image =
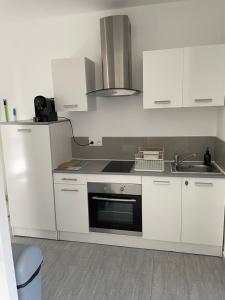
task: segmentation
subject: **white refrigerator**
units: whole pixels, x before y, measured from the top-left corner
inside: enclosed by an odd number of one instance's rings
[[[6,175],[6,180],[8,195],[11,227],[13,235],[57,239],[57,235],[55,213],[55,207],[53,181],[53,170],[59,164],[72,158],[71,139],[71,129],[68,120],[49,123],[17,122],[7,123],[1,124],[3,151]]]

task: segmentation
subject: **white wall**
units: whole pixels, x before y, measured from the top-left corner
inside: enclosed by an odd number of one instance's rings
[[[221,140],[225,141],[225,108],[218,110],[217,123],[217,138],[218,136]],[[224,12],[224,21],[223,28],[224,28],[223,35],[223,39],[225,43],[225,2],[224,4],[223,10]]]
[[[205,108],[193,109],[166,109],[150,111],[142,109],[142,100],[138,98],[133,99],[128,97],[122,100],[116,99],[111,100],[107,99],[98,100],[97,107],[97,111],[84,113],[84,112],[70,114],[73,116],[73,121],[76,135],[85,136],[97,137],[96,132],[100,136],[182,136],[197,136],[201,135],[206,136],[214,136],[216,133],[216,127],[217,109],[213,108],[209,109]]]
[[[86,55],[97,62],[98,84],[100,75],[100,51],[99,20],[100,16],[115,14],[128,14],[132,25],[133,75],[134,87],[141,88],[142,82],[142,50],[187,46],[192,45],[218,43],[223,42],[223,33],[224,5],[223,0],[187,0],[187,1],[145,6],[112,11],[74,16],[62,17],[24,23],[0,26],[0,38],[2,47],[0,49],[0,99],[5,97],[9,99],[9,104],[16,107],[20,119],[33,117],[33,99],[38,94],[53,96],[50,63],[51,59],[75,56]],[[217,109],[213,108],[205,109],[197,109],[143,110],[141,96],[132,99],[98,100],[97,112],[79,113],[72,114],[76,134],[84,136],[93,135],[105,136],[186,135],[216,135],[217,127]]]
[[[221,109],[218,113],[217,128],[217,138],[218,136],[221,140],[225,141],[225,108]]]

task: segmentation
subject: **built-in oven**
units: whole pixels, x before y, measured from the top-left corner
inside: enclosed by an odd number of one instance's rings
[[[88,183],[88,193],[89,215],[89,221],[90,231],[132,235],[142,235],[142,205],[141,184],[129,184],[107,183]]]

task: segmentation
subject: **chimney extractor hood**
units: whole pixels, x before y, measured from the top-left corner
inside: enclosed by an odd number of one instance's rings
[[[116,15],[105,17],[100,19],[101,47],[102,66],[103,84],[103,89],[98,90],[87,93],[89,94],[93,94],[96,96],[104,97],[119,96],[128,96],[136,94],[140,92],[139,90],[132,89],[132,77],[131,54],[131,28],[128,16],[126,15]]]

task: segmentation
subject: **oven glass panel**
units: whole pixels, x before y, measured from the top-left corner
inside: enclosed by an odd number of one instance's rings
[[[112,229],[134,231],[142,232],[142,224],[141,201],[141,196],[137,195],[119,195],[107,194],[89,193],[88,197],[89,201],[89,224],[91,228],[97,228]]]
[[[96,203],[97,207],[96,206],[97,212],[97,221],[101,223],[116,224],[133,224],[133,204],[131,203],[110,202],[104,202],[98,201],[100,202]]]

